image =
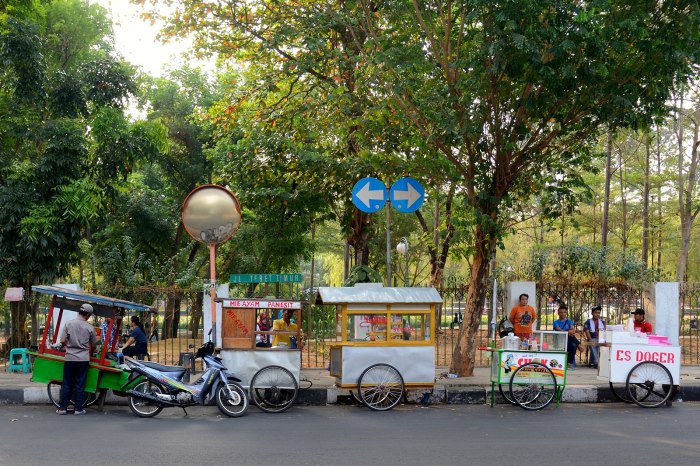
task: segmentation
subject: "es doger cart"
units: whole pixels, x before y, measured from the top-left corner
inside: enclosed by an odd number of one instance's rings
[[[679,388],[681,360],[681,348],[668,343],[666,337],[650,335],[634,334],[627,331],[616,331],[606,330],[601,337],[598,380],[608,381],[613,394],[620,400],[647,408],[665,405],[671,406],[675,394]]]
[[[330,375],[335,376],[337,387],[351,389],[351,394],[370,409],[380,411],[389,410],[398,404],[404,397],[406,389],[433,388],[435,381],[435,354],[432,328],[435,324],[435,307],[443,301],[435,288],[409,288],[383,287],[372,284],[359,284],[354,287],[319,287],[316,304],[335,304],[336,341],[330,348]]]
[[[88,302],[93,308],[94,316],[104,318],[107,323],[106,335],[113,335],[112,339],[106,339],[104,346],[98,335],[96,354],[91,355],[85,387],[85,406],[98,402],[101,410],[107,393],[110,389],[117,394],[123,394],[126,385],[131,386],[130,373],[119,368],[115,356],[122,323],[126,310],[141,312],[156,312],[150,307],[143,304],[81,292],[53,286],[33,286],[32,290],[38,293],[52,296],[46,322],[37,352],[32,353],[35,361],[32,381],[47,384],[48,397],[57,408],[60,403],[60,387],[62,382],[65,350],[56,349],[64,323],[74,318],[81,305]],[[100,333],[101,329],[97,327],[96,333]]]
[[[537,349],[526,349],[482,348],[492,352],[491,375],[491,407],[495,402],[495,391],[496,385],[502,397],[510,403],[527,410],[541,410],[556,400],[557,406],[561,400],[566,383],[567,369],[567,336],[566,332],[542,331],[534,331],[534,335]]]
[[[216,301],[222,303],[221,351],[220,356],[228,368],[235,368],[236,376],[240,378],[242,386],[248,388],[250,398],[257,407],[263,411],[271,413],[283,412],[293,405],[298,395],[301,367],[301,348],[295,342],[301,342],[301,311],[303,302],[291,300],[246,298],[235,299],[217,298]],[[263,313],[268,326],[271,330],[273,322],[282,318],[281,314],[286,310],[294,311],[294,325],[290,325],[290,330],[262,331],[257,329],[256,324]],[[258,335],[266,337],[267,341],[271,342],[275,336],[281,337],[278,345],[266,347],[256,346],[256,339]]]

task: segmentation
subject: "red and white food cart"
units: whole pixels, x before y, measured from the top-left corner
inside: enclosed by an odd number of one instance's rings
[[[656,407],[664,405],[670,406],[680,383],[681,348],[668,343],[666,337],[631,333],[627,331],[617,331],[607,330],[601,335],[598,379],[608,381],[613,394],[620,400],[631,403],[633,402],[642,407]]]

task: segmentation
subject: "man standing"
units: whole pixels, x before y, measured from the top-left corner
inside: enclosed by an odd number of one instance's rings
[[[589,367],[596,368],[598,367],[599,352],[598,340],[599,342],[599,332],[605,330],[605,324],[600,317],[602,308],[599,304],[591,309],[591,313],[592,317],[585,322],[584,327],[584,333],[587,342],[592,343],[589,347]]]
[[[62,332],[60,342],[66,349],[62,383],[60,394],[60,406],[56,413],[62,415],[67,414],[67,407],[72,397],[75,402],[75,415],[83,415],[87,413],[83,408],[84,388],[86,380],[90,357],[96,346],[96,333],[92,325],[87,322],[94,310],[90,304],[85,303],[80,308],[78,317],[66,323]]]
[[[634,332],[640,332],[648,334],[652,334],[652,326],[649,322],[645,320],[645,312],[642,308],[638,308],[632,313],[634,316]]]
[[[509,319],[514,327],[514,334],[524,340],[529,339],[532,335],[532,327],[533,323],[536,318],[536,313],[533,307],[528,305],[529,294],[521,294],[519,297],[519,304],[513,307],[509,314]]]

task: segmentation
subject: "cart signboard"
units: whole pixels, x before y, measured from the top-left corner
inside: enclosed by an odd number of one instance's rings
[[[521,351],[511,350],[499,350],[494,354],[497,355],[498,371],[491,376],[497,378],[494,381],[501,383],[507,383],[515,371],[522,365],[532,362],[537,362],[544,365],[551,370],[556,379],[557,383],[563,385],[565,382],[565,371],[567,360],[567,354],[564,352]],[[541,374],[535,370],[519,373],[519,379],[513,383],[528,383],[536,381],[531,379],[538,379],[549,376],[545,371]]]
[[[610,347],[601,347],[602,355],[607,356],[604,362],[601,356],[601,366],[600,375],[608,378],[610,382],[624,383],[632,369],[643,361],[650,361],[657,362],[668,369],[673,378],[674,384],[678,384],[680,379],[681,348],[676,346],[661,346],[638,344],[614,344]],[[609,368],[605,363],[609,361]],[[609,351],[609,359],[607,357]]]

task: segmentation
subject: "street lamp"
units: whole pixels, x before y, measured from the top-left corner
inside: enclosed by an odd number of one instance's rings
[[[409,249],[407,237],[402,237],[396,247],[397,253],[405,255],[405,273],[404,286],[407,287],[409,286],[409,262],[408,253]]]

